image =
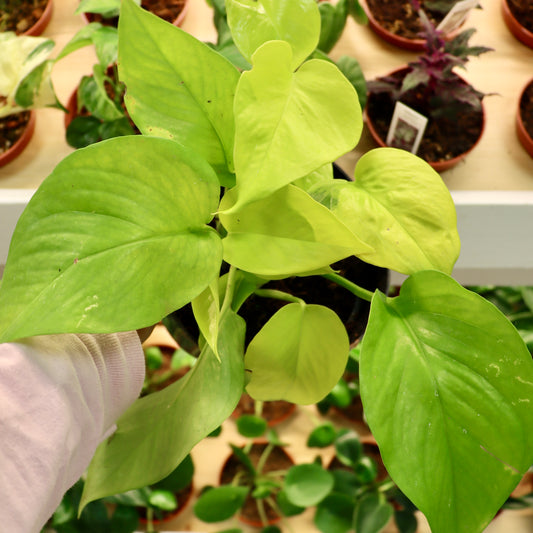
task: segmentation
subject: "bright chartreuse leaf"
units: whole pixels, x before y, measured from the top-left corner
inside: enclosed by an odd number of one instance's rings
[[[281,399],[298,404],[309,404],[318,402],[330,391],[337,382],[345,369],[349,348],[349,341],[345,328],[336,314],[330,309],[319,305],[299,303],[289,303],[275,313],[249,344],[245,356],[245,366],[251,377],[246,390],[256,400],[277,400]]]
[[[295,73],[291,67],[291,49],[287,42],[272,41],[264,44],[253,54],[253,69],[242,74],[235,97],[235,165],[238,199],[232,210],[236,211],[247,203],[265,196],[333,161],[354,147],[358,140],[362,129],[362,115],[355,89],[332,62],[316,59],[305,62]]]
[[[462,287],[447,275],[436,271],[423,271],[407,279],[398,297],[389,299],[379,292],[373,298],[368,326],[364,336],[360,362],[361,395],[367,420],[378,443],[387,470],[403,492],[426,516],[434,533],[479,533],[485,528],[533,462],[533,360],[520,336],[504,315],[486,300]]]
[[[127,85],[126,104],[129,113],[143,134],[170,138],[198,152],[223,176],[233,171],[233,149],[234,131],[233,100],[239,73],[231,63],[215,51],[186,32],[166,22],[127,0],[123,2],[119,26],[119,67],[120,79]]]
[[[220,316],[220,299],[219,292],[218,279],[216,277],[204,291],[191,302],[194,316],[200,331],[218,358],[217,344]]]
[[[293,185],[288,185],[265,198],[251,203],[235,213],[228,209],[225,215],[224,210],[230,207],[235,198],[234,189],[227,192],[221,203],[220,221],[228,233],[224,240],[224,259],[229,263],[243,270],[262,276],[292,275],[319,269],[348,256],[368,252],[370,247],[358,239],[333,213],[316,201],[303,190]]]
[[[221,239],[208,225],[218,204],[219,184],[212,168],[200,157],[169,140],[137,136],[114,138],[74,152],[62,161],[36,192],[20,218],[14,233],[0,290],[0,337],[2,341],[40,334],[71,332],[110,332],[141,328],[156,323],[172,311],[184,305],[201,293],[218,274],[222,257]]]
[[[316,0],[226,0],[227,18],[235,44],[244,57],[250,61],[255,51],[265,42],[277,40],[286,41],[292,49],[292,70],[294,70],[311,54],[318,44],[320,32],[320,15]]]
[[[218,427],[233,411],[241,396],[244,384],[243,354],[244,336],[244,321],[230,310],[221,320],[218,349],[220,362],[206,343],[196,364],[183,378],[162,390],[139,399],[118,419],[116,432],[99,446],[89,468],[82,501],[82,507],[95,499],[151,484],[167,476],[182,462],[194,445]]]
[[[354,182],[338,181],[311,189],[313,197],[324,204],[360,238],[374,247],[374,251],[357,255],[364,261],[406,274],[411,274],[421,270],[432,269],[450,273],[459,255],[460,245],[456,222],[456,212],[452,197],[439,175],[423,160],[406,151],[393,148],[378,148],[363,155],[356,165]]]

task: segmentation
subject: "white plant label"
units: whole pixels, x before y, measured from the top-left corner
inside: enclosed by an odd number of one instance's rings
[[[386,144],[391,147],[401,148],[410,152],[416,155],[421,140],[428,122],[428,118],[400,102],[396,102],[395,108],[387,136]]]
[[[470,11],[478,5],[478,0],[463,0],[456,3],[437,27],[436,29],[446,34],[451,32],[461,26],[466,19]]]

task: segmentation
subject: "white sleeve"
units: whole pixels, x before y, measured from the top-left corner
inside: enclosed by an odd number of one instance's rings
[[[86,469],[99,443],[114,430],[115,421],[140,394],[144,377],[144,357],[140,341],[136,332],[106,335],[57,335],[33,337],[14,343],[0,345],[0,529],[16,533],[38,533],[57,507],[66,491],[76,482]]]

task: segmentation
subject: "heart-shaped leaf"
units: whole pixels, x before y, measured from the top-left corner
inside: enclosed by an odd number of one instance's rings
[[[215,278],[203,292],[192,301],[192,307],[195,319],[200,331],[218,358],[217,344],[220,316],[220,310],[219,279]]]
[[[267,41],[280,40],[288,42],[292,49],[293,55],[292,70],[296,69],[313,51],[318,43],[320,32],[320,15],[316,0],[287,1],[283,0],[227,0],[226,5],[228,22],[235,44],[246,59],[250,60],[257,48]]]
[[[463,288],[447,275],[434,271],[425,271],[414,275],[405,282],[398,297],[388,298],[378,292],[374,297],[367,329],[364,336],[360,362],[361,394],[368,422],[377,441],[387,470],[400,488],[426,516],[434,533],[477,533],[482,531],[533,462],[533,360],[519,334],[503,314],[485,299]]]
[[[224,259],[229,263],[245,271],[264,276],[291,275],[319,269],[348,256],[367,252],[371,248],[361,241],[330,211],[297,186],[289,185],[267,197],[247,205],[238,212],[234,212],[230,209],[218,216],[228,233],[224,240]],[[231,205],[235,197],[234,190],[229,190],[221,201],[221,210]]]
[[[244,380],[243,361],[244,321],[231,311],[223,317],[220,330],[218,351],[221,357],[219,362],[207,344],[196,364],[183,378],[162,390],[137,400],[117,422],[118,429],[109,439],[100,445],[90,466],[82,500],[82,507],[90,501],[109,495],[151,484],[165,477],[183,461],[194,445],[219,426],[234,411],[242,392]]]
[[[305,62],[295,73],[291,67],[291,47],[284,41],[270,41],[261,46],[253,55],[253,69],[242,74],[235,97],[235,165],[238,195],[238,203],[231,208],[236,211],[246,203],[265,196],[324,165],[333,161],[354,147],[358,140],[362,129],[362,115],[355,89],[332,62],[316,59]]]
[[[333,487],[334,483],[333,475],[319,465],[314,463],[313,463],[292,466],[287,473],[285,480],[285,492],[290,502],[294,505],[302,507],[307,507],[316,505],[329,494]]]
[[[275,314],[251,341],[245,354],[245,365],[251,376],[246,391],[254,398],[260,400],[275,400],[282,399],[299,404],[311,404],[321,400],[335,385],[345,369],[349,348],[349,341],[345,328],[336,314],[328,308],[322,306],[293,303],[284,306]]]
[[[211,167],[200,157],[169,140],[131,136],[112,139],[74,152],[62,161],[36,192],[20,218],[14,233],[0,291],[0,337],[2,341],[39,334],[74,332],[104,333],[144,327],[158,322],[163,317],[192,300],[218,275],[222,256],[221,240],[214,230],[207,226],[218,203],[219,189],[218,181]]]
[[[379,148],[366,153],[357,163],[354,182],[336,181],[311,190],[313,197],[327,206],[357,235],[365,242],[371,243],[375,251],[358,256],[367,262],[409,275],[423,269],[436,269],[450,274],[459,254],[460,244],[456,223],[456,213],[452,197],[439,175],[423,160],[403,150],[392,148]]]
[[[380,533],[386,525],[392,516],[393,512],[393,508],[385,499],[382,494],[375,492],[365,493],[358,502],[354,514],[354,530],[360,533]]]
[[[216,522],[228,519],[234,515],[243,505],[249,490],[246,486],[239,486],[225,485],[227,486],[216,487],[208,490],[202,494],[195,504],[194,509],[195,515],[203,521],[209,523]]]
[[[128,0],[123,2],[119,26],[119,70],[121,79],[127,85],[126,105],[131,116],[143,134],[171,138],[203,155],[218,173],[225,174],[233,170],[233,143],[234,135],[233,100],[239,74],[229,61],[209,47],[186,32],[166,22]]]

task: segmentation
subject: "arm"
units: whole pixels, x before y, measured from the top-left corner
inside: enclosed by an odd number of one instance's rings
[[[37,533],[58,506],[65,491],[78,480],[87,467],[99,443],[114,431],[116,420],[139,395],[144,377],[144,356],[137,332],[107,335],[57,335],[34,337],[15,343],[0,345],[0,514],[3,526],[8,526],[11,533]]]

